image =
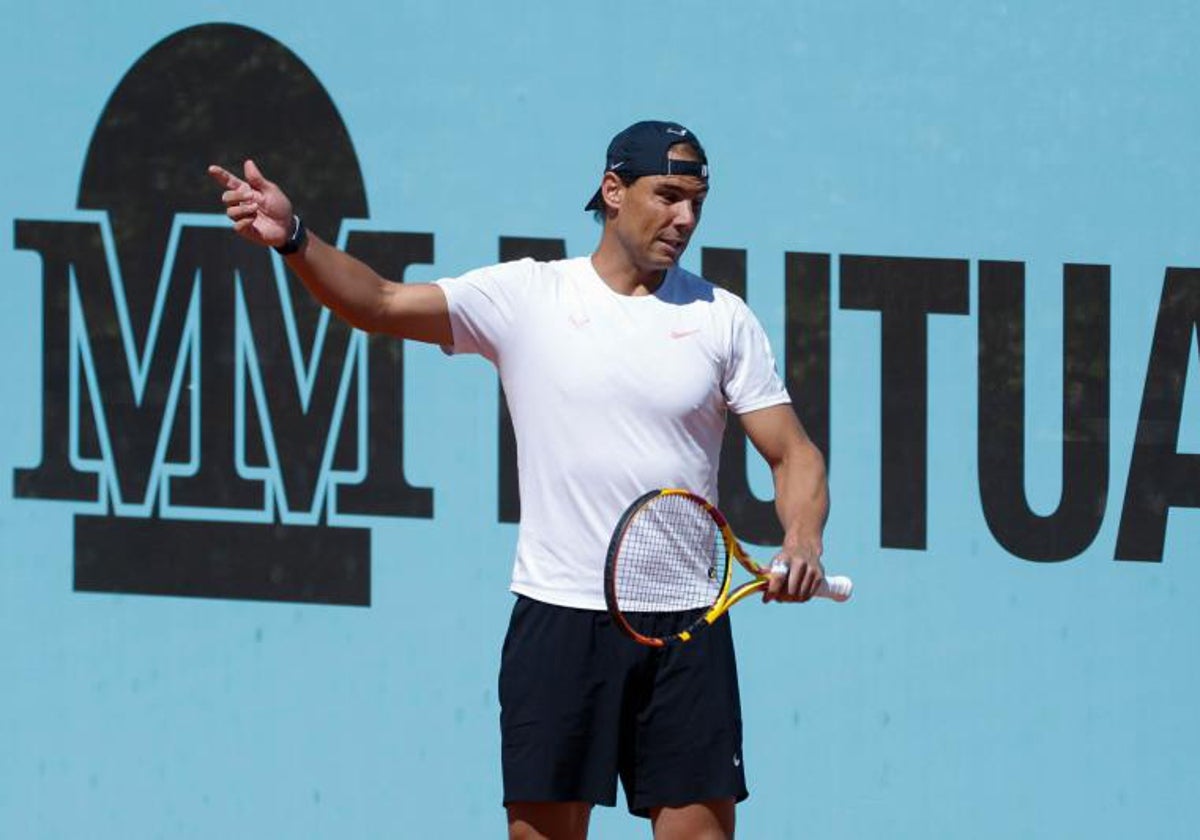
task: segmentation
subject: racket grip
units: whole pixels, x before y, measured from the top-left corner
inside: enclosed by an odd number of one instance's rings
[[[820,585],[816,593],[818,597],[828,598],[836,602],[845,602],[851,597],[853,586],[851,579],[845,576],[831,576],[825,578]]]

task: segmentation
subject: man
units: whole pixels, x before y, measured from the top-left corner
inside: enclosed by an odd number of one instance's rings
[[[250,241],[276,247],[316,297],[357,328],[441,345],[451,351],[480,353],[498,366],[517,436],[522,514],[511,589],[518,595],[502,656],[500,687],[504,787],[510,838],[583,838],[594,803],[613,805],[619,774],[631,812],[651,818],[655,838],[732,837],[736,803],[747,796],[741,755],[741,718],[730,626],[725,617],[694,642],[658,653],[621,637],[604,612],[602,576],[608,537],[624,507],[650,487],[680,486],[713,498],[726,409],[737,413],[750,439],[771,467],[785,540],[765,600],[806,601],[823,578],[821,537],[828,506],[824,461],[794,415],[761,326],[739,298],[679,268],[708,192],[708,163],[700,140],[679,124],[652,121],[635,123],[612,139],[600,187],[587,205],[603,221],[602,241],[590,257],[541,264],[524,259],[428,284],[395,284],[305,230],[285,194],[247,160],[243,179],[210,166],[236,231]]]

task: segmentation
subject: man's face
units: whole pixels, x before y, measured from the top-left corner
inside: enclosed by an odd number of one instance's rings
[[[617,214],[611,221],[615,235],[637,268],[646,271],[660,271],[669,268],[680,259],[700,219],[702,206],[707,194],[707,184],[699,177],[675,175],[641,177],[628,186],[621,184],[615,175],[611,175],[616,192]],[[688,144],[680,144],[669,149],[668,158],[680,160],[699,160],[697,153]]]

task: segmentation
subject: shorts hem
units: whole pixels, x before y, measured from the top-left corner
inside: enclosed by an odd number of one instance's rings
[[[665,801],[656,801],[651,804],[640,803],[636,805],[629,803],[628,810],[631,815],[649,819],[653,809],[663,807],[679,807],[711,800],[733,798],[736,806],[749,798],[749,793],[744,787],[739,792],[724,792],[712,794],[704,794],[693,797],[672,798]]]

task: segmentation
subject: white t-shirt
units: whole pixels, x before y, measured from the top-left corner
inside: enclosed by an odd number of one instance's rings
[[[458,277],[436,281],[447,295],[454,343],[448,352],[481,354],[496,365],[506,394],[517,441],[521,518],[511,590],[542,602],[585,609],[604,609],[603,572],[609,540],[620,515],[635,498],[656,487],[681,487],[716,501],[718,464],[727,408],[738,414],[789,402],[763,329],[741,298],[675,266],[653,296],[625,296],[612,291],[586,257],[545,263],[527,259],[479,269]]]

